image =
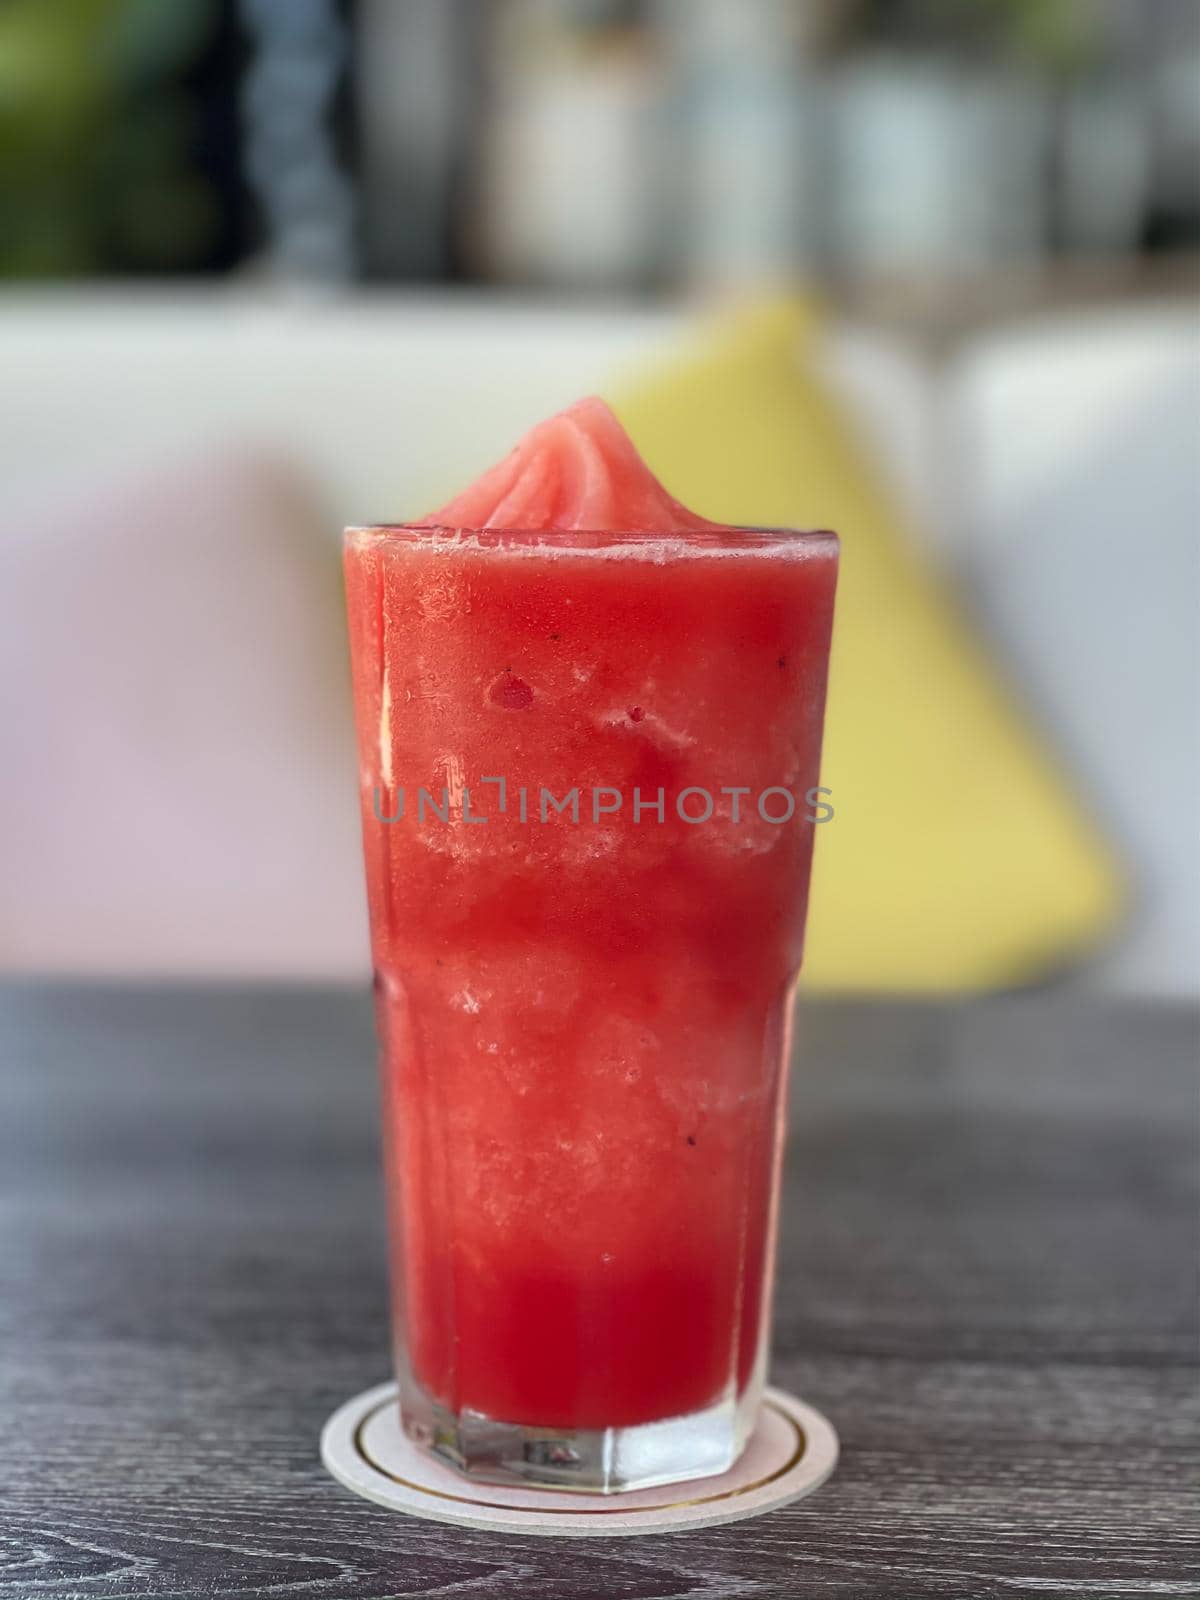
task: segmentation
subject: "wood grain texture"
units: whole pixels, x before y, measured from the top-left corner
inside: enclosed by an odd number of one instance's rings
[[[1196,1020],[1184,1012],[1028,996],[967,1007],[811,1006],[800,1022],[772,1377],[824,1409],[841,1432],[843,1456],[836,1478],[809,1502],[726,1528],[631,1540],[546,1543],[417,1523],[357,1501],[326,1477],[315,1454],[320,1424],[337,1403],[388,1375],[371,1016],[365,996],[336,991],[116,992],[25,988],[0,996],[0,1600],[17,1597],[440,1596],[558,1600],[825,1596],[884,1600],[1200,1595],[1197,1524]]]

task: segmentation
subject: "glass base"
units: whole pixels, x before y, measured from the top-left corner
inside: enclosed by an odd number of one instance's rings
[[[402,1384],[401,1412],[404,1431],[409,1437],[473,1480],[504,1484],[523,1483],[590,1493],[615,1493],[717,1475],[730,1470],[746,1446],[758,1416],[762,1381],[752,1381],[742,1395],[687,1415],[642,1424],[601,1429],[557,1429],[497,1421],[471,1409],[456,1413],[430,1397],[410,1379]]]

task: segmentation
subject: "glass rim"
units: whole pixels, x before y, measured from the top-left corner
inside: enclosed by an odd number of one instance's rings
[[[673,556],[710,553],[735,555],[774,549],[810,553],[824,549],[838,550],[840,542],[837,533],[825,528],[801,529],[752,525],[732,525],[705,530],[542,529],[501,526],[465,527],[448,524],[383,522],[349,525],[342,531],[346,547],[369,543],[439,546],[442,550],[475,551],[518,549],[548,553],[646,547],[669,550]]]

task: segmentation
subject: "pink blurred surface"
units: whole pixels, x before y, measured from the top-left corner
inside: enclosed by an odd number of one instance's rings
[[[8,621],[0,640],[0,721],[9,780],[0,790],[0,966],[12,970],[164,976],[352,976],[366,969],[353,757],[336,548],[310,487],[297,473],[251,454],[221,453],[164,469],[31,518],[0,542],[0,562]]]

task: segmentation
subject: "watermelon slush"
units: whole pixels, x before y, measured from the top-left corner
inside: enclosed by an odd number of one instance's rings
[[[737,1456],[756,1411],[763,1377],[791,988],[801,957],[837,552],[834,536],[723,528],[687,512],[656,483],[609,411],[593,400],[547,422],[471,490],[423,524],[349,530],[345,550],[369,901],[381,1042],[397,1352],[405,1426],[465,1470],[608,1490],[722,1470]]]

